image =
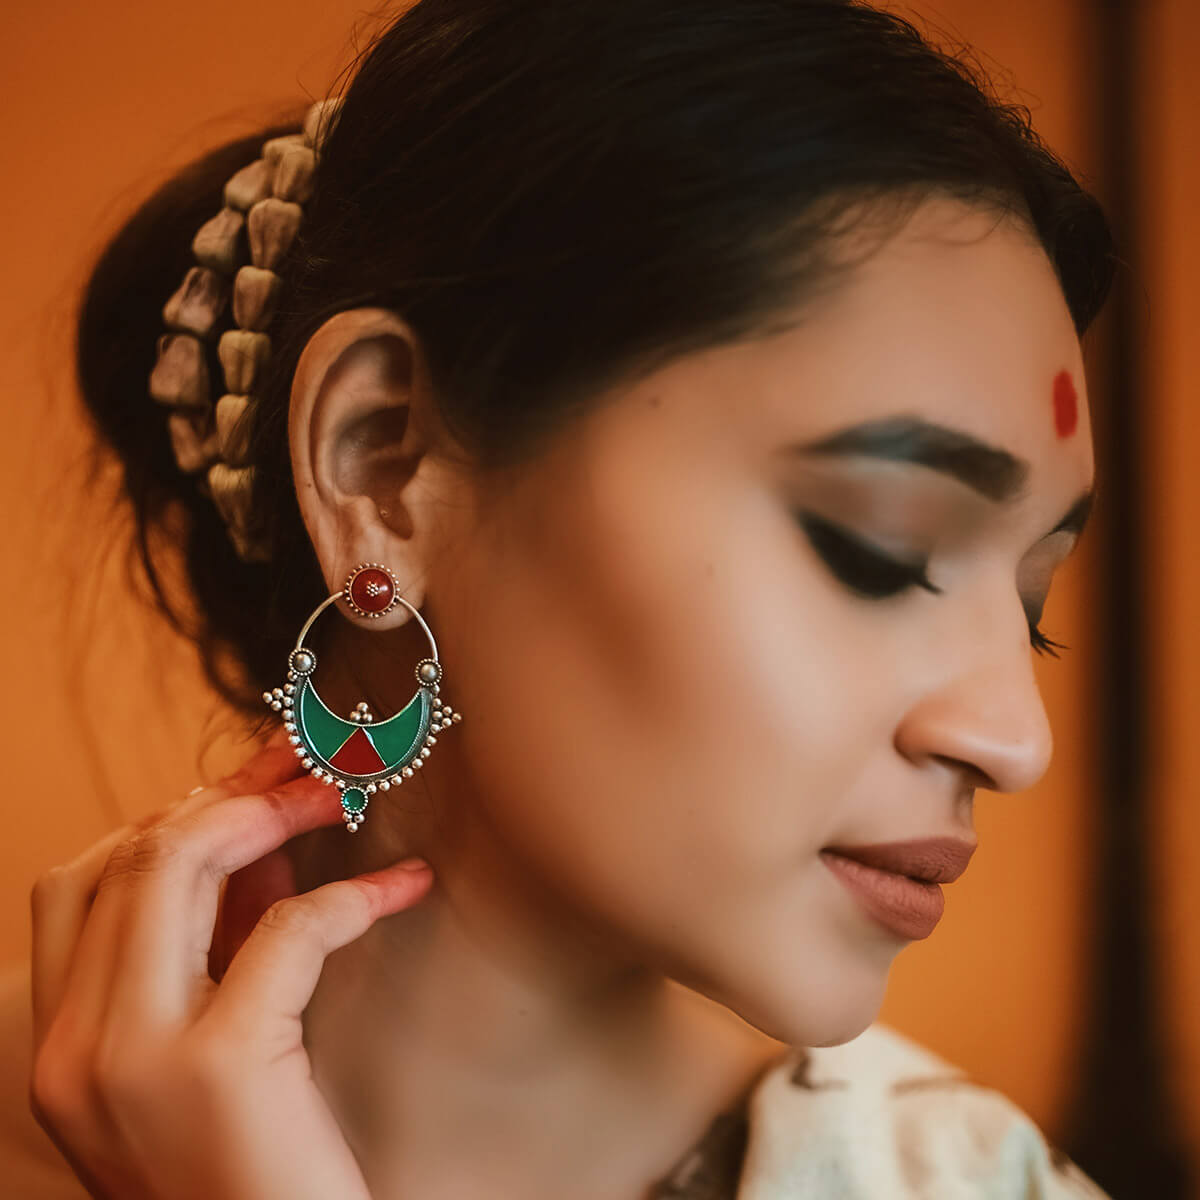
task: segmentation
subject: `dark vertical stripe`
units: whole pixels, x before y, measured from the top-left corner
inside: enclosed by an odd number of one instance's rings
[[[1098,331],[1096,433],[1097,469],[1102,478],[1098,522],[1100,576],[1096,586],[1099,654],[1093,742],[1097,784],[1093,887],[1088,903],[1091,961],[1081,1062],[1062,1140],[1070,1155],[1117,1200],[1185,1200],[1193,1194],[1178,1115],[1164,1067],[1165,1032],[1157,982],[1156,933],[1149,869],[1152,780],[1148,772],[1148,718],[1155,708],[1147,665],[1145,526],[1154,472],[1145,460],[1145,429],[1153,402],[1142,382],[1145,301],[1141,271],[1145,165],[1138,156],[1140,124],[1157,118],[1145,103],[1140,76],[1146,5],[1134,0],[1092,0],[1095,57],[1084,68],[1100,174],[1099,190],[1119,242],[1123,264]]]

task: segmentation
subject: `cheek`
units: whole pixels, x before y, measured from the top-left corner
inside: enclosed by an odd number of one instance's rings
[[[454,701],[466,716],[459,732],[490,821],[513,849],[561,894],[666,957],[729,935],[743,941],[786,909],[792,938],[824,870],[815,854],[839,827],[840,807],[863,768],[865,665],[851,654],[862,619],[817,578],[777,504],[743,486],[719,504],[712,485],[689,492],[681,476],[674,477],[670,505],[646,503],[646,491],[619,489],[603,506],[584,489],[554,488],[555,502],[518,510],[461,560],[453,608],[442,621],[456,656]]]

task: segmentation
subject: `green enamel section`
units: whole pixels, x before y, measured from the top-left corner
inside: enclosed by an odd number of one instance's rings
[[[348,811],[354,813],[361,813],[366,808],[366,795],[360,788],[346,788],[342,794],[342,805]]]
[[[388,770],[394,770],[414,754],[428,729],[430,708],[428,693],[419,689],[406,707],[384,722],[373,723],[365,727],[380,756],[388,765]]]
[[[327,707],[317,694],[311,684],[310,679],[306,676],[301,688],[299,704],[296,708],[298,729],[308,746],[320,757],[328,761],[358,726],[354,723],[340,718]]]
[[[309,677],[305,677],[298,690],[298,699],[295,704],[297,728],[308,750],[327,763],[355,731],[362,729],[372,742],[389,772],[396,770],[414,755],[428,730],[431,707],[429,693],[420,688],[404,708],[385,721],[364,725],[339,717],[327,707],[314,688]]]

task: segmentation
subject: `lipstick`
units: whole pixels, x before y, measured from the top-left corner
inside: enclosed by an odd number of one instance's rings
[[[820,856],[837,879],[846,886],[867,913],[896,936],[910,940],[919,940],[931,935],[943,913],[945,904],[943,891],[938,883],[915,879],[908,876],[862,863],[830,850],[822,850]]]

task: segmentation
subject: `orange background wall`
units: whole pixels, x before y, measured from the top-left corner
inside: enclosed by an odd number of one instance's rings
[[[0,291],[0,358],[8,396],[0,475],[10,579],[0,595],[10,679],[4,698],[5,834],[0,851],[0,964],[29,954],[28,890],[39,871],[76,853],[113,825],[168,802],[245,755],[238,730],[200,681],[193,652],[156,622],[132,595],[98,491],[80,486],[85,431],[71,391],[70,309],[90,256],[113,226],[164,174],[220,139],[257,128],[280,107],[320,96],[352,55],[358,0],[212,0],[200,7],[134,0],[64,0],[53,6],[9,7],[0,58],[12,103],[6,124],[9,183],[0,195],[0,228],[7,230],[5,285]],[[1086,705],[1096,634],[1088,618],[1096,561],[1087,540],[1056,585],[1043,626],[1072,650],[1038,664],[1058,751],[1041,785],[1017,797],[979,793],[976,811],[981,844],[967,877],[950,889],[947,915],[934,938],[909,947],[896,962],[883,1017],[1011,1095],[1054,1135],[1072,1074],[1084,985],[1087,861],[1095,788],[1088,756],[1094,721]],[[1144,96],[1152,219],[1147,261],[1132,266],[1146,292],[1146,321],[1157,415],[1149,432],[1158,465],[1152,493],[1156,657],[1161,708],[1154,784],[1156,872],[1172,1067],[1194,1146],[1200,1147],[1200,804],[1200,738],[1191,734],[1200,706],[1200,627],[1194,601],[1200,568],[1187,518],[1200,512],[1200,474],[1189,461],[1200,449],[1200,415],[1186,333],[1200,322],[1200,251],[1193,217],[1200,172],[1194,153],[1200,98],[1192,65],[1200,45],[1197,11],[1184,0],[1166,0],[1153,7],[1153,89]],[[1099,158],[1088,124],[1092,27],[1084,2],[946,0],[914,8],[946,36],[968,40],[1002,89],[1031,106],[1038,131],[1090,182]]]
[[[1159,932],[1171,1051],[1180,1098],[1184,1102],[1194,1159],[1200,1146],[1200,639],[1200,475],[1195,460],[1200,451],[1200,376],[1195,349],[1200,320],[1200,235],[1197,218],[1200,178],[1200,81],[1195,70],[1200,43],[1200,7],[1190,0],[1173,0],[1169,3],[1146,6],[1150,31],[1144,73],[1148,83],[1143,122],[1149,204],[1144,234],[1144,306],[1141,333],[1147,354],[1143,394],[1150,399],[1147,535],[1150,549],[1149,625],[1154,702],[1151,727],[1158,738],[1147,754],[1156,819],[1154,840],[1157,892],[1161,905]]]

